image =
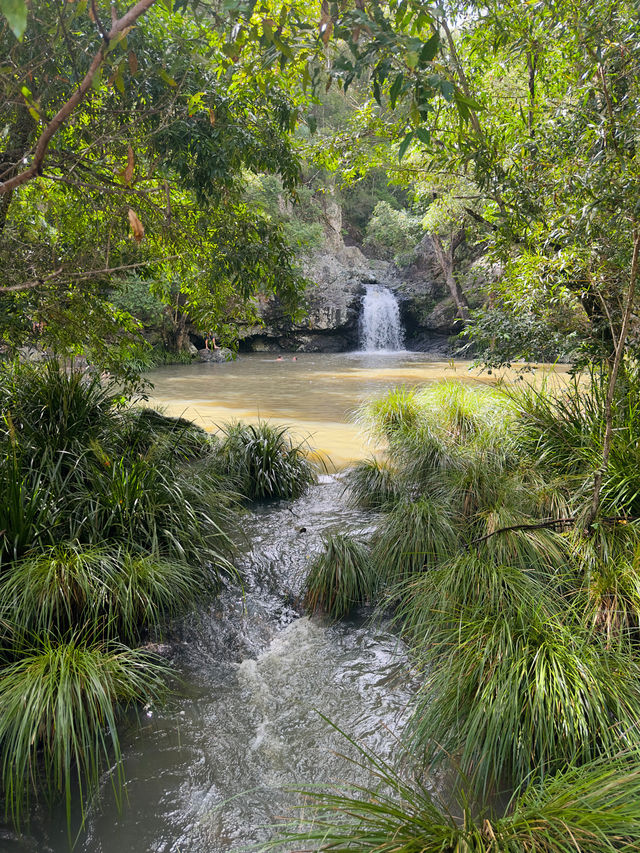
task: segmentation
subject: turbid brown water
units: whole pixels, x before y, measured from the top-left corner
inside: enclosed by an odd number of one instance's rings
[[[223,364],[202,364],[161,368],[148,375],[155,387],[151,395],[151,404],[162,406],[167,413],[191,418],[209,430],[230,419],[253,421],[262,418],[290,426],[300,437],[308,437],[312,446],[330,458],[332,467],[338,469],[370,452],[359,429],[352,421],[353,412],[365,400],[399,384],[416,385],[450,378],[473,384],[491,384],[501,377],[513,382],[519,375],[515,370],[502,372],[500,376],[481,371],[468,362],[433,361],[422,353],[396,353],[298,354],[295,362],[289,354],[279,361],[271,354],[240,355],[236,361]],[[553,369],[547,366],[537,371],[537,375]]]

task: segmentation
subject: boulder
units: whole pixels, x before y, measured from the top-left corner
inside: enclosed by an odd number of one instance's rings
[[[199,362],[212,363],[223,363],[233,359],[233,353],[228,348],[221,348],[213,350],[204,348],[198,351],[197,353]]]

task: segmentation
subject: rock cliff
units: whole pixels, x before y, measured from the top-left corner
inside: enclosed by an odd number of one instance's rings
[[[453,350],[448,339],[458,331],[455,306],[444,281],[428,239],[422,241],[416,262],[410,268],[400,269],[390,262],[368,259],[357,246],[346,246],[341,235],[340,207],[328,201],[325,206],[325,244],[304,260],[304,275],[310,282],[305,295],[306,315],[301,322],[295,323],[285,316],[277,300],[269,300],[260,307],[261,325],[243,327],[240,333],[240,348],[246,351],[265,351],[338,352],[358,349],[359,342],[359,318],[366,285],[375,283],[388,287],[397,295],[408,348],[446,356]],[[473,275],[469,290],[473,290]]]

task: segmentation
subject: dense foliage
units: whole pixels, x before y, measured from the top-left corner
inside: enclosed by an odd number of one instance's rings
[[[353,500],[382,514],[367,555],[363,545],[336,536],[309,572],[307,603],[339,618],[355,605],[384,598],[410,648],[419,683],[405,740],[414,778],[362,750],[363,763],[390,792],[360,788],[308,794],[315,803],[305,829],[292,830],[289,841],[313,840],[330,849],[413,849],[454,850],[463,842],[475,850],[565,850],[551,814],[566,828],[576,823],[572,844],[581,851],[618,849],[607,798],[591,805],[590,830],[579,827],[588,815],[572,804],[589,801],[608,772],[613,786],[633,786],[640,743],[640,672],[637,651],[640,621],[637,514],[638,468],[620,462],[638,441],[638,372],[628,371],[616,395],[614,443],[603,480],[600,513],[592,528],[585,528],[592,487],[592,470],[601,457],[605,429],[602,401],[608,378],[599,374],[558,388],[493,390],[449,382],[419,390],[397,389],[362,406],[359,419],[386,450],[383,459],[360,463],[349,477]],[[450,822],[423,779],[443,765],[460,773],[461,800]],[[640,838],[640,815],[630,813],[623,840],[633,846]],[[540,809],[529,829],[531,848],[520,834],[524,808]],[[505,791],[514,793],[506,808],[501,798]]]

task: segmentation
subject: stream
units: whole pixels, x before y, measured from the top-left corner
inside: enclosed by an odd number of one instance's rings
[[[300,613],[299,592],[310,560],[322,549],[322,533],[337,531],[368,535],[376,518],[350,506],[340,473],[327,473],[296,503],[281,501],[251,506],[243,520],[244,540],[239,565],[244,577],[244,589],[228,588],[215,602],[174,627],[167,645],[176,676],[173,696],[163,709],[147,708],[121,732],[126,798],[120,810],[116,805],[109,775],[105,774],[100,794],[91,805],[74,849],[80,853],[220,853],[244,849],[270,837],[273,823],[300,799],[291,789],[324,781],[364,781],[362,772],[339,754],[350,747],[324,717],[381,755],[393,755],[411,694],[406,653],[388,623],[362,611],[340,624],[328,625]],[[330,458],[329,471],[338,469],[368,452],[356,427],[349,423],[350,412],[364,399],[402,382],[413,384],[455,375],[476,382],[464,364],[430,362],[421,354],[401,353],[390,355],[299,356],[297,361],[274,363],[273,356],[245,356],[231,364],[164,368],[154,372],[153,402],[172,414],[185,414],[211,429],[227,419],[268,417],[293,426]],[[64,807],[60,806],[52,815],[36,814],[24,836],[0,827],[0,853],[69,853]]]
[[[337,780],[362,781],[362,773],[337,754],[349,746],[321,715],[382,754],[391,755],[404,718],[410,693],[406,673],[406,660],[397,638],[383,621],[372,628],[364,611],[345,622],[329,626],[299,613],[297,602],[307,563],[320,550],[322,533],[337,529],[366,534],[372,518],[348,506],[339,477],[323,474],[320,483],[294,504],[276,502],[255,507],[246,517],[244,527],[252,546],[239,563],[245,577],[244,594],[229,588],[212,605],[175,628],[170,656],[181,681],[172,700],[162,710],[148,709],[141,712],[141,730],[132,725],[122,733],[122,745],[126,782],[126,803],[117,810],[109,778],[105,777],[99,799],[91,807],[75,849],[84,853],[215,853],[244,848],[270,836],[270,827],[298,798],[286,788]],[[69,848],[63,807],[50,817],[36,816],[28,834],[19,839],[10,829],[0,833],[1,853],[67,853]]]

